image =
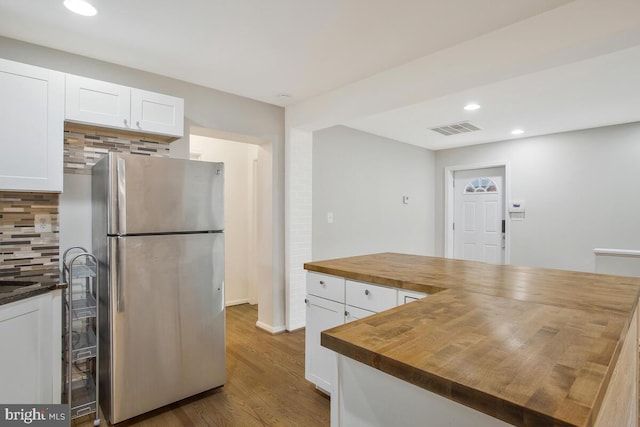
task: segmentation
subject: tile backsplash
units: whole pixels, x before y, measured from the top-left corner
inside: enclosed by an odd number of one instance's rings
[[[153,136],[135,136],[117,132],[113,130],[87,129],[75,126],[71,124],[66,124],[64,135],[64,173],[91,175],[91,166],[111,151],[161,157],[169,157],[169,142],[163,141],[159,137],[156,141]]]
[[[59,259],[60,255],[59,244],[59,193],[4,192],[0,191],[0,279],[34,276],[44,276],[58,278],[59,274]],[[46,231],[35,231],[36,216],[43,221]]]

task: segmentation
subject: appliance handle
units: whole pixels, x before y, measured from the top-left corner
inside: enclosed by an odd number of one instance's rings
[[[116,239],[116,251],[115,258],[117,267],[116,276],[116,309],[118,313],[125,312],[124,290],[123,288],[124,282],[124,272],[126,269],[126,247],[123,241],[123,237],[119,236]]]
[[[117,158],[116,170],[117,180],[116,200],[117,208],[117,225],[119,234],[126,234],[126,166],[125,159],[121,158]]]

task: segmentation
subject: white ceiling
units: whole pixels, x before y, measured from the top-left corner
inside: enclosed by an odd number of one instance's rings
[[[576,45],[576,60],[551,69],[530,66],[512,78],[498,80],[472,88],[450,87],[440,96],[370,115],[345,120],[342,124],[409,143],[435,149],[511,138],[509,131],[514,125],[526,129],[525,136],[640,120],[640,109],[636,100],[640,98],[640,12],[638,0],[424,0],[189,0],[180,2],[165,0],[91,0],[100,12],[93,19],[72,15],[62,5],[62,0],[0,0],[0,35],[164,75],[273,104],[292,107],[390,70],[453,47],[470,45],[478,38],[546,14],[553,14],[576,4],[585,4],[584,10],[599,2],[621,8],[627,18],[618,20],[614,14],[590,18],[612,21],[603,23],[609,29],[621,20],[617,38],[594,39],[594,58],[584,54],[585,44]],[[484,130],[454,137],[442,137],[427,128],[469,119]],[[483,105],[482,109],[473,113],[464,112],[461,107],[471,99]],[[533,36],[551,44],[558,40],[546,40],[543,28]],[[469,63],[479,60],[467,49]],[[575,22],[568,20],[565,25],[570,29]],[[283,93],[291,95],[289,99],[278,98]],[[605,44],[607,54],[603,56],[601,47]],[[577,15],[577,22],[586,17]]]
[[[524,137],[631,122],[640,120],[640,46],[608,54],[458,92],[417,104],[344,123],[349,127],[435,150],[516,138],[510,131],[519,128],[525,132],[519,137]],[[480,128],[480,131],[444,136],[429,129],[466,120]],[[466,111],[462,108],[469,102],[476,102],[483,107],[475,111]]]

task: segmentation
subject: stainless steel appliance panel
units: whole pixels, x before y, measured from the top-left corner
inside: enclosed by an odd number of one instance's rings
[[[109,349],[111,345],[110,336],[110,326],[109,305],[111,290],[109,286],[109,261],[108,256],[109,252],[107,230],[108,218],[107,202],[109,191],[108,162],[104,161],[97,164],[92,168],[92,250],[98,262],[98,282],[100,287],[98,305],[98,320],[100,324],[98,341],[100,349]],[[101,350],[99,360],[99,388],[100,404],[108,419],[107,411],[111,406],[110,398],[111,394],[109,377],[111,356],[110,352]]]
[[[224,236],[221,232],[196,234],[109,237],[110,256],[112,263],[110,278],[110,321],[111,325],[110,396],[111,407],[107,411],[110,423],[116,423],[225,383],[224,265]]]
[[[101,161],[108,162],[111,188],[108,203],[108,235],[129,234],[220,230],[224,228],[223,190],[224,186],[224,164],[116,153],[111,153]]]

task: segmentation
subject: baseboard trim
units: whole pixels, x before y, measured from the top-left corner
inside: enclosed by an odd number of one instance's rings
[[[276,327],[269,325],[259,321],[256,322],[256,327],[257,327],[268,332],[272,334],[277,334],[281,333],[285,331],[285,327],[284,326],[280,326]]]
[[[296,325],[291,325],[289,329],[287,330],[290,332],[296,331],[302,329],[304,329],[306,326],[304,322],[303,323],[295,324]]]
[[[240,300],[226,301],[225,304],[226,307],[231,306],[243,304],[247,303],[250,301],[247,299],[238,299]]]

